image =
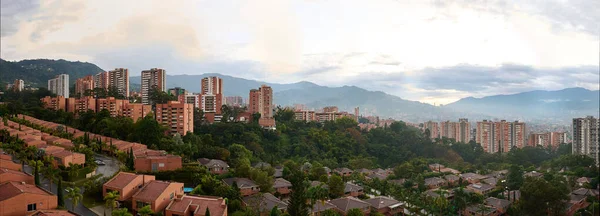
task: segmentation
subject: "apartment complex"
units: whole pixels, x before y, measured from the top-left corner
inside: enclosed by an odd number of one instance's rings
[[[152,112],[152,108],[151,105],[147,105],[136,103],[128,103],[130,104],[125,104],[123,107],[122,116],[128,117],[132,119],[134,123],[138,121],[137,120],[146,116]]]
[[[24,90],[25,85],[23,80],[19,79],[15,79],[14,83],[12,87],[12,88],[14,91],[18,91],[19,92]]]
[[[119,94],[124,96],[125,97],[129,97],[129,76],[128,69],[122,68],[115,68],[115,69],[108,72],[108,87],[111,88],[115,88],[118,92]]]
[[[561,144],[567,142],[567,134],[564,132],[548,132],[546,133],[531,133],[528,138],[527,143],[528,146],[538,146],[549,147],[549,146],[555,149]]]
[[[525,146],[526,126],[524,122],[514,121],[516,122],[509,122],[502,120],[498,122],[494,122],[486,120],[481,121],[483,122],[477,122],[476,137],[475,141],[481,145],[485,151],[489,153],[506,152],[513,148],[521,148]]]
[[[211,115],[221,115],[221,108],[223,101],[223,82],[221,78],[214,76],[210,77],[206,77],[201,80],[200,106],[200,109],[205,113],[211,113]]]
[[[225,97],[225,102],[227,106],[234,107],[242,107],[244,105],[244,101],[243,97],[239,96],[229,96]]]
[[[94,88],[97,88],[108,89],[109,85],[109,77],[108,72],[101,72],[93,76]]]
[[[116,99],[113,97],[106,97],[108,98],[96,99],[96,110],[99,111],[105,109],[109,111],[111,117],[122,116],[123,114],[123,109],[126,108],[130,101],[126,100]]]
[[[295,116],[295,120],[308,122],[313,121],[317,121],[323,123],[323,122],[332,121],[345,117],[356,119],[356,114],[349,114],[351,113],[345,112],[339,112],[338,107],[334,106],[330,106],[328,107],[324,107],[321,112],[317,112],[308,110],[294,110]],[[356,113],[357,109],[355,109],[355,113]]]
[[[183,136],[188,132],[193,132],[194,125],[193,110],[193,104],[189,104],[183,103],[176,101],[169,101],[165,104],[156,104],[156,120],[161,124],[169,129],[170,133],[178,133]]]
[[[180,95],[185,95],[187,94],[187,90],[183,88],[179,87],[174,87],[176,88],[172,88],[168,89],[167,93],[170,95],[174,96],[178,98],[179,98]]]
[[[85,96],[78,98],[65,98],[62,96],[53,97],[47,96],[41,99],[46,109],[57,110],[62,110],[66,112],[72,112],[77,114],[91,110],[94,112],[100,111],[104,109],[108,110],[112,117],[121,116],[132,118],[134,122],[152,112],[151,106],[137,103],[131,103],[127,100],[117,99],[113,97],[95,99],[91,96]]]
[[[266,85],[262,85],[259,89],[251,89],[249,95],[248,105],[248,109],[250,113],[260,113],[262,118],[273,118],[272,105],[272,88]]]
[[[69,75],[67,74],[60,74],[55,77],[55,78],[48,80],[48,90],[54,94],[65,97],[65,98],[69,98]]]
[[[187,93],[187,94],[178,96],[178,101],[181,101],[179,102],[184,103],[193,104],[194,108],[200,108],[200,100],[201,96],[199,94],[195,94]]]
[[[434,139],[439,138],[439,126],[438,122],[428,121],[424,123],[423,124],[423,131],[429,130],[429,138],[433,140]]]
[[[94,76],[90,75],[77,79],[75,83],[75,96],[77,97],[81,97],[85,95],[86,91],[91,90],[92,90],[95,88],[94,81]]]
[[[150,104],[149,95],[150,91],[154,88],[156,88],[160,91],[166,91],[166,70],[157,68],[153,68],[149,70],[145,70],[141,72],[141,86],[142,104]]]
[[[599,119],[592,116],[588,116],[584,118],[573,118],[573,129],[572,154],[586,155],[595,159],[597,165],[599,162],[599,135],[599,130],[600,123]]]

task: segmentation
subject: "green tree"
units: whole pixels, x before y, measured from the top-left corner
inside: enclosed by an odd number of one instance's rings
[[[274,206],[271,210],[270,212],[270,216],[280,216],[280,212],[278,208],[276,207],[278,206]]]
[[[71,210],[74,211],[74,209],[79,203],[79,202],[83,197],[83,196],[79,187],[68,188],[68,192],[66,197],[71,200],[72,203]]]
[[[210,211],[208,207],[207,207],[205,212],[205,216],[210,216]]]
[[[329,189],[329,194],[330,198],[337,198],[343,196],[344,192],[344,186],[345,188],[344,182],[340,176],[336,175],[332,175],[329,179],[328,185]]]
[[[321,215],[322,216],[337,216],[341,215],[332,209],[328,209],[324,211]]]
[[[547,181],[542,178],[527,178],[520,189],[521,193],[521,197],[519,201],[523,213],[527,215],[545,215],[549,213],[553,215],[561,215],[565,208],[566,201],[568,198],[568,190],[565,183],[560,181],[557,177],[552,183]]]
[[[63,191],[62,182],[62,178],[59,177],[57,188],[57,198],[58,206],[61,207],[65,207],[64,200]]]
[[[36,185],[38,186],[42,185],[40,183],[40,178],[39,174],[41,169],[42,169],[43,165],[44,165],[42,161],[38,160],[33,160],[29,162],[29,166],[33,167],[34,169],[34,180]]]
[[[137,210],[139,211],[137,213],[142,216],[149,216],[153,214],[154,212],[152,210],[150,205],[147,205],[143,207]]]
[[[350,209],[347,214],[347,216],[364,216],[364,214],[361,210],[357,208],[352,208],[354,209]]]
[[[288,212],[292,215],[308,215],[311,207],[307,202],[309,198],[306,190],[307,190],[309,184],[304,173],[297,169],[291,169],[290,182],[292,185],[290,199],[288,207]]]
[[[131,213],[130,214],[127,208],[119,208],[119,209],[112,211],[112,216],[134,216]]]
[[[311,206],[314,206],[317,202],[321,202],[321,205],[324,205],[326,200],[329,198],[329,194],[328,190],[324,187],[323,186],[324,184],[322,183],[320,184],[309,188],[307,193],[311,202]],[[319,211],[320,213],[320,209],[316,209]]]
[[[42,167],[41,174],[49,181],[50,185],[50,190],[52,190],[52,183],[58,179],[60,174],[60,170],[58,169],[56,169],[50,165],[46,165],[43,169]]]
[[[517,190],[522,186],[524,181],[523,176],[523,171],[521,167],[517,165],[511,165],[511,166],[508,173],[507,178],[506,184],[507,182],[507,187],[511,190]]]
[[[103,199],[104,199],[105,203],[105,207],[111,210],[112,211],[116,206],[117,208],[117,200],[118,200],[120,196],[118,192],[119,191],[110,191],[112,192],[108,192]],[[113,214],[114,216],[114,211]],[[106,212],[105,213],[106,215]]]

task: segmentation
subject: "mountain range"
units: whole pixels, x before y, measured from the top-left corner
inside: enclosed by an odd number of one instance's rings
[[[408,100],[379,91],[372,91],[354,86],[328,87],[304,81],[300,82],[283,84],[279,83],[270,83],[213,73],[208,73],[199,75],[167,75],[167,88],[178,87],[186,88],[189,92],[200,92],[200,82],[203,77],[210,76],[217,76],[223,79],[224,96],[240,96],[247,98],[250,89],[257,88],[264,84],[272,87],[274,92],[274,103],[283,106],[298,104],[303,104],[310,108],[317,109],[326,106],[338,106],[341,110],[352,112],[355,107],[360,107],[361,114],[395,118],[411,122],[421,122],[429,120],[454,120],[465,117],[475,120],[497,118],[511,120],[536,120],[568,122],[570,118],[591,115],[598,116],[600,97],[600,91],[580,88],[571,88],[554,91],[534,91],[508,95],[497,95],[480,98],[467,97],[445,106],[434,106],[429,104]],[[95,74],[103,70],[94,64],[85,62],[72,62],[64,60],[56,60],[39,59],[14,62],[0,60],[0,82],[7,82],[17,79],[23,79],[28,85],[45,87],[47,80],[58,74],[65,73],[70,74],[71,84],[76,79],[86,75]],[[139,76],[130,76],[130,87],[134,90],[139,90],[141,80]]]

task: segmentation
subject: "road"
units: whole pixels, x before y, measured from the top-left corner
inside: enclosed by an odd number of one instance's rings
[[[97,154],[95,155],[96,159],[102,160],[107,165],[98,166],[96,170],[96,174],[101,174],[104,176],[111,176],[115,173],[119,171],[119,163],[116,159]],[[52,182],[52,188],[51,188],[48,180],[41,175],[41,184],[42,188],[50,191],[55,194],[57,194],[57,182]],[[89,209],[82,204],[81,200],[75,208],[73,212],[83,215],[97,215]],[[65,204],[65,208],[72,210],[72,203],[70,199],[66,198],[66,193],[64,190],[63,192]],[[32,174],[32,168],[25,164],[24,171],[31,174]],[[85,189],[82,186],[81,191],[83,193]],[[66,188],[63,184],[63,190]],[[102,196],[99,193],[98,196]]]

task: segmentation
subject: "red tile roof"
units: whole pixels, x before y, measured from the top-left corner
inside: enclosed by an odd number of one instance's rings
[[[115,188],[123,188],[126,186],[137,177],[137,175],[132,173],[123,172],[119,172],[118,174],[114,176],[114,177],[104,184],[105,186]]]
[[[0,186],[0,191],[2,191],[2,193],[0,193],[0,201],[3,201],[14,197],[18,195],[26,193],[31,194],[50,195],[54,195],[34,185],[19,183],[21,182],[8,182],[1,185]]]
[[[27,216],[81,216],[78,214],[70,211],[64,210],[39,210],[37,211],[32,213]]]
[[[211,214],[217,216],[222,216],[226,211],[226,207],[227,207],[223,198],[216,197],[202,196],[192,196],[186,195],[181,198],[175,199],[170,203],[166,210],[181,213],[183,214],[188,208],[192,208],[191,211],[193,211],[195,216],[196,213],[204,214],[206,212],[206,208],[208,208]]]
[[[147,184],[136,193],[133,197],[133,198],[137,200],[152,201],[156,200],[168,187],[171,183],[162,181],[158,181],[154,180],[156,181],[152,181]]]

